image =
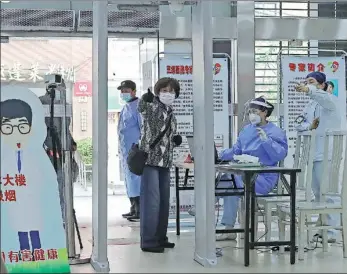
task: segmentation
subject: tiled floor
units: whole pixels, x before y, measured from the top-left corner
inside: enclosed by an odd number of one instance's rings
[[[264,250],[256,250],[251,253],[251,266],[247,268],[243,266],[243,249],[238,244],[242,245],[242,241],[217,243],[217,246],[222,248],[223,256],[218,259],[218,265],[212,268],[204,268],[198,264],[193,259],[194,247],[194,234],[192,229],[187,228],[180,237],[177,237],[172,228],[169,234],[169,239],[177,244],[175,249],[166,251],[164,254],[150,254],[141,252],[139,245],[139,226],[132,224],[131,226],[124,220],[120,216],[122,212],[125,212],[128,206],[126,198],[119,196],[110,196],[108,213],[109,219],[109,230],[108,234],[109,242],[108,251],[111,273],[184,273],[217,273],[291,273],[295,272],[304,273],[347,273],[347,259],[343,259],[341,245],[337,244],[329,247],[329,252],[323,253],[321,248],[307,252],[305,261],[299,261],[294,265],[290,265],[289,260],[289,254],[281,255],[276,252],[264,252]],[[75,200],[75,207],[85,247],[82,256],[91,255],[91,198],[85,197],[77,197]],[[93,268],[89,265],[72,266],[72,273],[94,273]]]

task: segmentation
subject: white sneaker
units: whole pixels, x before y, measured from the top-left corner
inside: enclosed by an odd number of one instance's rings
[[[235,233],[225,233],[221,234],[216,234],[216,241],[225,241],[236,240],[237,238],[237,234]],[[225,229],[232,229],[235,227],[231,226],[225,226]]]

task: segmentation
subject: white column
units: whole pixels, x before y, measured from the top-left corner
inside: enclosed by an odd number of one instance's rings
[[[238,119],[238,132],[244,126],[243,123],[244,106],[247,101],[255,97],[255,23],[254,19],[255,13],[255,5],[253,1],[237,1],[237,31],[238,35],[237,40],[237,83],[238,103],[237,111]]]
[[[318,43],[319,45],[318,40],[310,40],[310,47],[309,52],[311,56],[316,56],[319,54]],[[319,6],[318,3],[308,3],[308,8],[310,11],[310,17],[313,18],[318,18],[318,10]]]
[[[213,71],[212,24],[212,1],[197,2],[199,3],[192,7],[192,41],[193,63],[193,94],[194,116],[193,120],[194,128],[194,141],[195,168],[194,172],[195,176],[195,203],[196,207],[195,250],[194,259],[203,266],[217,265],[215,241],[215,189],[214,150],[214,125],[213,98]]]
[[[93,178],[93,190],[92,194],[93,208],[92,218],[93,234],[93,250],[91,260],[91,264],[97,272],[109,272],[109,264],[107,254],[107,203],[108,197],[107,192],[108,180],[107,176],[108,172],[108,111],[108,23],[107,17],[108,11],[107,0],[100,0],[98,1],[93,1],[93,53],[92,51],[93,61],[93,102],[92,106],[93,122]]]

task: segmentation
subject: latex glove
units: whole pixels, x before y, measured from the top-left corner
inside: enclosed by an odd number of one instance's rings
[[[232,161],[233,159],[233,150],[231,149],[223,149],[219,154],[219,158],[224,161]]]
[[[151,93],[150,89],[148,89],[147,93],[142,96],[142,100],[148,103],[152,103],[153,102],[154,96],[152,92]]]
[[[182,143],[182,139],[181,135],[176,135],[174,136],[173,137],[173,142],[174,142],[176,146],[180,146]]]
[[[300,85],[295,86],[295,90],[299,92],[305,93],[309,92],[309,88],[308,86],[303,84],[298,84]]]
[[[262,141],[266,141],[268,138],[266,133],[263,129],[259,128],[257,128],[257,131],[259,136]]]
[[[319,118],[315,118],[312,123],[310,127],[310,130],[313,130],[318,128],[319,124]]]

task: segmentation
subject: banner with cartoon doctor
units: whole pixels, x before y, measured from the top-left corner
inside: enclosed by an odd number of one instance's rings
[[[66,241],[59,199],[57,176],[53,167],[43,147],[47,132],[44,116],[44,110],[39,98],[27,88],[10,85],[1,87],[0,117],[1,157],[1,178],[0,182],[1,214],[1,256],[9,273],[70,273],[69,263],[66,246]]]

